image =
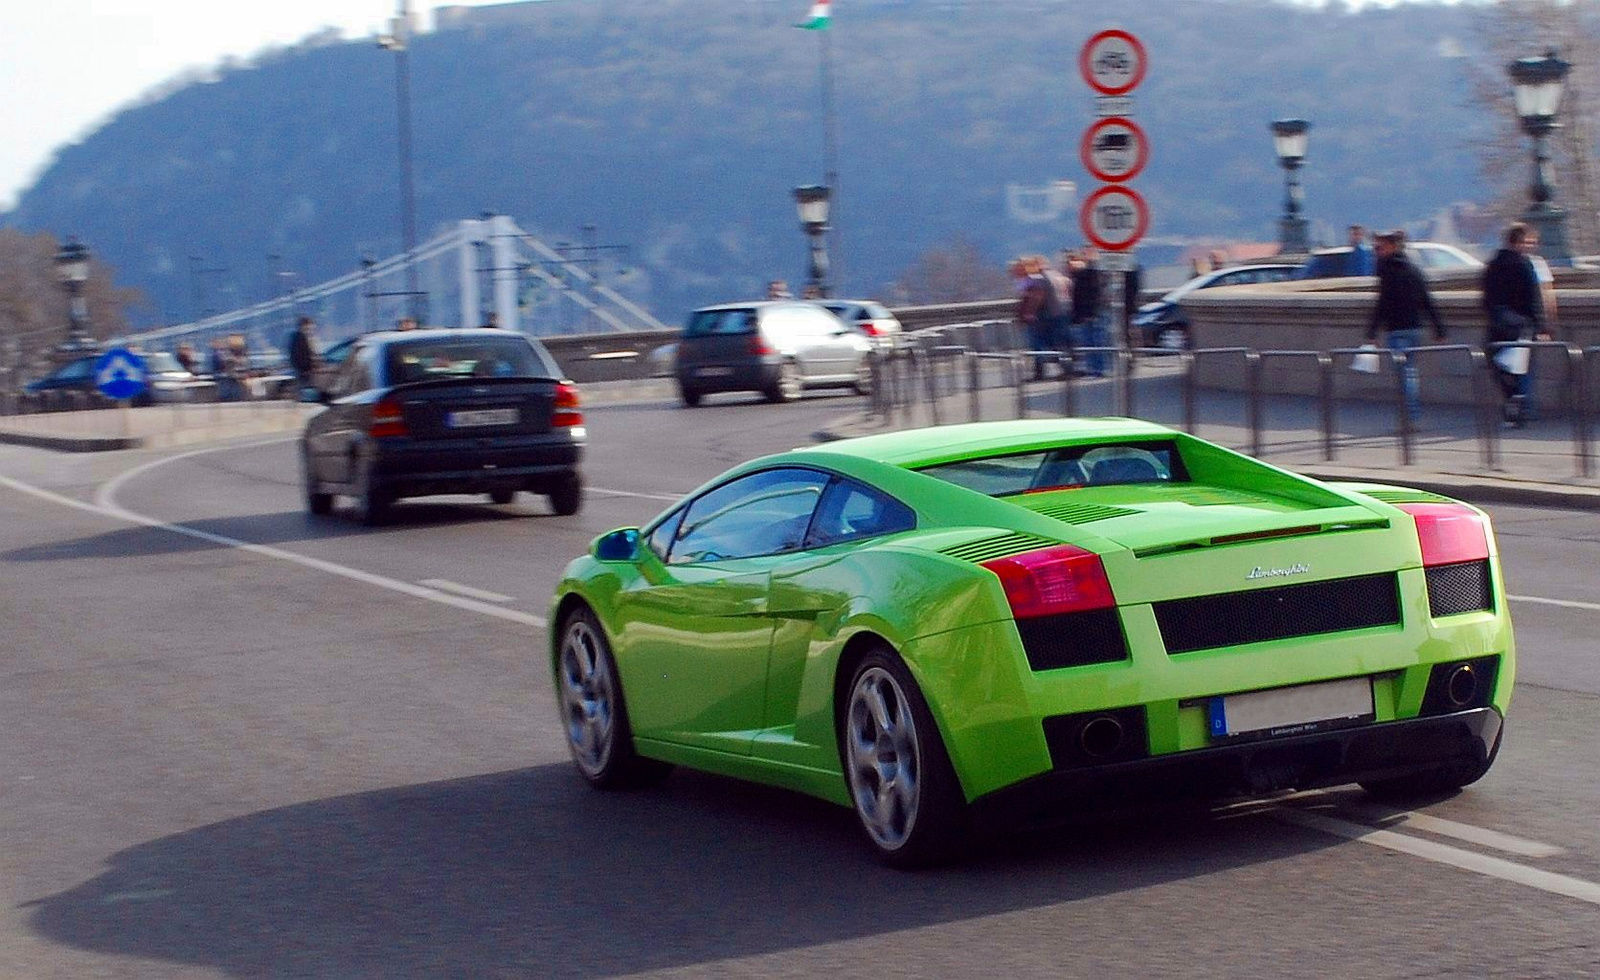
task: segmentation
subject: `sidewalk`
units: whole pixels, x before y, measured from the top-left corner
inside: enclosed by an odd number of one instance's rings
[[[1491,470],[1483,461],[1477,425],[1469,409],[1426,405],[1414,432],[1412,465],[1402,465],[1396,408],[1392,404],[1359,400],[1336,401],[1333,459],[1326,459],[1320,402],[1311,396],[1264,396],[1260,459],[1321,479],[1398,483],[1483,501],[1600,509],[1600,477],[1579,477],[1571,416],[1550,417],[1519,429],[1499,428],[1499,466]],[[1196,393],[1196,435],[1244,453],[1252,453],[1247,401],[1242,393],[1198,389]],[[1184,424],[1181,376],[1175,365],[1138,367],[1133,380],[1133,415],[1182,430]],[[913,408],[897,407],[887,422],[866,410],[841,418],[816,435],[823,441],[934,424],[933,413],[924,390]],[[1016,391],[997,362],[982,380],[978,407],[983,420],[1018,418]],[[1087,417],[1116,415],[1115,387],[1110,379],[1080,379],[1073,382],[1074,416]],[[1053,378],[1023,386],[1028,417],[1061,417],[1064,401],[1063,382]],[[946,424],[972,421],[971,397],[964,380],[946,374],[941,383],[948,392],[939,399],[939,421]]]

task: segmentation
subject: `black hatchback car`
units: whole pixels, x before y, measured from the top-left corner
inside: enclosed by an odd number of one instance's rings
[[[335,493],[352,496],[364,523],[380,524],[399,498],[451,493],[486,493],[494,504],[509,504],[519,490],[545,494],[556,514],[569,515],[580,510],[582,494],[580,466],[586,435],[577,392],[541,345],[524,335],[489,329],[455,329],[378,333],[359,338],[327,390],[315,394],[328,408],[309,419],[302,440],[303,483],[307,510],[316,516],[330,513]]]

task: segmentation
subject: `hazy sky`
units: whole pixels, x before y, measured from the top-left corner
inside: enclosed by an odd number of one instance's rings
[[[14,205],[16,194],[32,182],[57,147],[83,137],[120,106],[185,69],[212,65],[227,55],[248,55],[270,44],[293,42],[327,25],[359,38],[384,24],[395,9],[395,0],[270,0],[264,4],[232,0],[3,0],[0,4],[0,178],[0,212]],[[421,0],[413,4],[427,22],[435,5],[480,5],[489,0]]]
[[[335,26],[352,36],[365,36],[384,23],[395,9],[394,0],[271,0],[265,3],[219,0],[5,0],[0,9],[0,149],[0,211],[7,210],[44,167],[59,146],[80,139],[122,105],[187,68],[211,66],[226,55],[248,55],[270,44],[293,42],[325,26]],[[478,5],[495,0],[418,0],[414,5],[427,22],[434,7],[451,4]],[[802,13],[807,0],[789,0]]]

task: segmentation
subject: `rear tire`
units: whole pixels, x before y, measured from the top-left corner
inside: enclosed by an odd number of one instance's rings
[[[390,492],[374,485],[372,474],[369,466],[362,469],[358,492],[355,499],[358,520],[364,525],[374,527],[386,524],[391,516],[394,497]]]
[[[793,402],[801,397],[803,389],[802,379],[797,366],[791,359],[780,363],[777,378],[762,392],[767,401],[774,403]]]
[[[701,403],[703,397],[702,393],[696,390],[685,387],[680,387],[680,394],[681,400],[684,406],[690,408],[698,407]]]
[[[1446,765],[1405,776],[1380,780],[1364,781],[1359,784],[1370,797],[1385,802],[1404,802],[1452,794],[1482,778],[1494,764],[1503,739],[1503,727],[1487,758],[1481,762],[1460,762]]]
[[[578,607],[562,622],[556,667],[564,727],[575,766],[586,781],[596,788],[608,790],[628,789],[657,783],[671,772],[671,765],[639,756],[635,749],[619,674],[602,628],[590,608]]]
[[[870,846],[886,865],[904,868],[925,867],[947,862],[961,853],[967,841],[968,817],[964,796],[934,719],[909,670],[889,647],[881,646],[866,653],[852,675],[838,733],[840,755],[857,820]]]
[[[488,493],[488,498],[492,504],[502,506],[512,504],[516,496],[516,491],[512,490],[493,490]]]
[[[582,504],[582,482],[579,476],[575,473],[563,478],[561,482],[547,493],[548,500],[553,511],[560,516],[570,516],[578,513]]]
[[[303,452],[301,458],[303,491],[307,511],[310,515],[320,517],[331,513],[334,499],[332,494],[322,492],[316,479],[308,456]]]

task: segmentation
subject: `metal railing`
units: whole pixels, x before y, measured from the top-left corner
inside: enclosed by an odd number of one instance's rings
[[[1389,378],[1397,462],[1408,467],[1417,461],[1417,431],[1407,398],[1406,372],[1434,362],[1463,362],[1470,389],[1467,400],[1479,464],[1486,470],[1502,470],[1501,426],[1491,359],[1499,349],[1510,346],[1562,352],[1561,409],[1570,416],[1574,474],[1586,478],[1594,475],[1593,430],[1600,346],[1582,348],[1557,341],[1519,341],[1480,347],[1463,344],[1427,345],[1403,351],[1368,347],[1325,350],[1283,350],[1234,347],[1188,350],[1098,347],[1064,351],[1006,349],[1005,342],[1019,335],[1005,320],[937,327],[904,336],[874,352],[871,415],[882,423],[916,425],[919,416],[935,426],[957,418],[946,406],[956,396],[966,396],[965,422],[984,420],[983,391],[994,388],[988,365],[1004,365],[1002,385],[1012,388],[1013,418],[1027,418],[1032,411],[1029,385],[1058,384],[1057,411],[1064,418],[1078,415],[1080,378],[1074,372],[1084,354],[1101,353],[1110,357],[1117,413],[1132,417],[1137,411],[1140,366],[1168,359],[1179,364],[1183,429],[1197,435],[1202,423],[1198,382],[1204,364],[1224,358],[1243,362],[1245,412],[1250,454],[1260,457],[1266,451],[1265,433],[1270,429],[1265,374],[1271,363],[1308,362],[1315,372],[1320,451],[1323,460],[1334,461],[1340,452],[1339,410],[1341,366],[1348,368],[1356,355],[1377,353]],[[1036,367],[1055,368],[1056,378],[1040,377]],[[951,343],[958,336],[973,343]]]

